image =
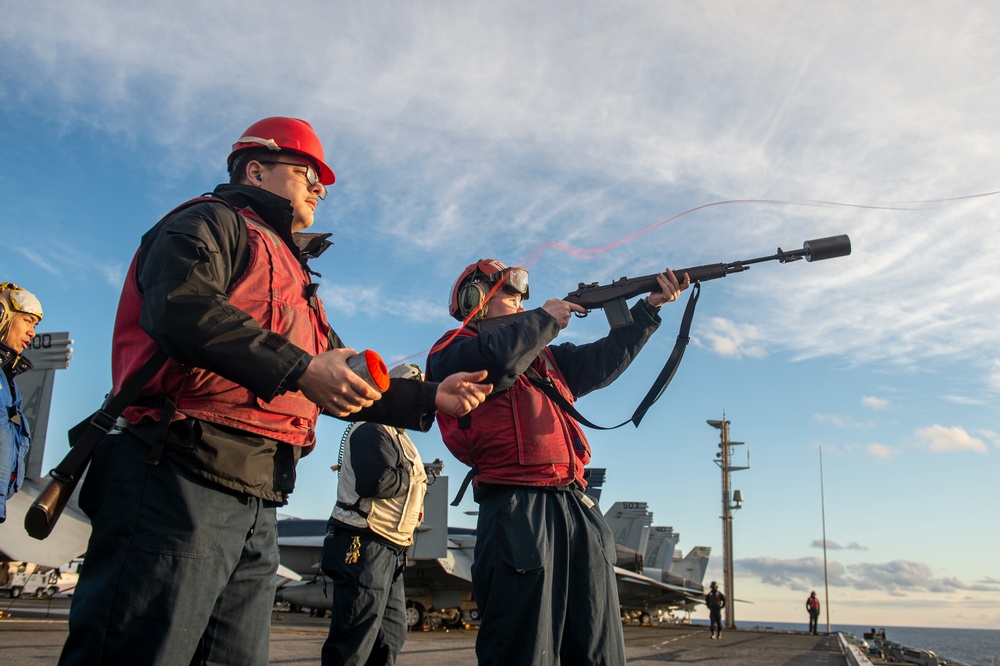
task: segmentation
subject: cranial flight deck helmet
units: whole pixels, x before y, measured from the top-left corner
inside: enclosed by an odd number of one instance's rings
[[[321,142],[310,124],[303,120],[287,117],[269,117],[256,122],[249,127],[233,145],[232,150],[227,160],[227,166],[231,173],[235,158],[241,151],[257,148],[264,148],[277,152],[287,151],[308,157],[316,163],[320,183],[331,186],[335,181],[335,173],[324,161],[324,152]]]
[[[12,282],[2,282],[0,286],[0,342],[4,342],[13,320],[18,314],[29,314],[37,316],[39,321],[43,320],[43,311],[40,302],[35,295]]]
[[[450,315],[462,322],[470,313],[478,310],[477,319],[484,317],[487,312],[485,304],[488,294],[498,281],[503,281],[501,289],[510,294],[521,294],[524,301],[529,298],[528,269],[521,267],[508,267],[500,261],[489,259],[483,259],[466,267],[453,285],[449,307]]]
[[[418,365],[410,363],[398,365],[388,371],[389,378],[400,379],[408,379],[422,381],[424,376],[422,371]]]

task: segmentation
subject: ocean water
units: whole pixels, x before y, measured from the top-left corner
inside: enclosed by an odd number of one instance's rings
[[[1000,666],[1000,630],[926,628],[910,627],[887,627],[883,627],[887,640],[912,648],[933,651],[938,657],[967,666]],[[755,626],[768,627],[778,630],[791,630],[806,631],[807,623],[767,623],[755,621],[738,622],[738,627],[751,628]],[[831,630],[854,634],[860,639],[865,632],[870,632],[873,627],[867,626],[831,624]],[[820,621],[820,630],[825,631],[825,623]]]

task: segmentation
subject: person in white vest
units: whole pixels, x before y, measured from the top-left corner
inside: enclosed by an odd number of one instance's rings
[[[412,544],[414,531],[422,520],[427,478],[419,453],[404,429],[367,422],[353,424],[345,434],[340,459],[337,498],[328,526],[321,559],[322,570],[332,581],[332,616],[330,630],[322,649],[323,666],[363,664],[393,665],[406,639],[405,598],[403,578],[407,548]],[[420,367],[404,363],[389,372],[391,378],[422,380]]]

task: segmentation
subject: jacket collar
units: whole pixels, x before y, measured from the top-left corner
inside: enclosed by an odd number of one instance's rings
[[[332,243],[329,239],[333,233],[299,232],[293,233],[291,229],[293,214],[290,201],[282,197],[261,188],[244,185],[220,184],[212,194],[225,200],[237,208],[249,207],[270,227],[277,233],[290,249],[296,252],[303,263],[320,256]]]
[[[262,221],[275,231],[288,247],[298,253],[298,247],[291,229],[293,213],[290,201],[280,196],[258,187],[243,185],[222,184],[216,187],[212,195],[223,199],[238,209],[249,207],[260,217]]]
[[[33,369],[33,365],[29,359],[22,355],[17,353],[15,350],[4,343],[0,342],[0,366],[7,375],[10,380],[18,375]]]

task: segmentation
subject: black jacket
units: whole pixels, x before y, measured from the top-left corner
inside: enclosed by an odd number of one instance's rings
[[[208,202],[193,205],[165,218],[143,237],[135,272],[144,299],[139,323],[147,334],[176,361],[210,370],[244,386],[266,401],[290,387],[305,368],[308,354],[291,344],[281,346],[265,343],[273,335],[247,314],[229,304],[225,293],[246,264],[245,224],[228,207]],[[294,468],[302,451],[297,447],[234,429],[186,419],[172,425],[164,452],[193,473],[224,487],[283,504],[294,487]],[[396,380],[374,405],[349,418],[427,431],[433,422],[436,384]],[[306,266],[307,254],[300,251],[291,229],[292,211],[288,200],[261,189],[242,185],[220,185],[213,194],[238,208],[250,207],[276,232]],[[133,426],[133,431],[150,444],[157,444],[156,426]],[[331,347],[346,347],[336,333],[331,334]]]
[[[545,346],[555,339],[560,330],[556,319],[539,308],[524,313],[508,324],[474,337],[457,337],[449,344],[428,357],[428,377],[439,379],[455,372],[485,369],[489,372],[486,382],[492,382],[496,393],[510,386],[520,374],[524,372]],[[580,345],[567,342],[549,346],[573,396],[579,397],[608,385],[622,374],[661,323],[657,310],[642,299],[631,308],[634,323],[629,326],[611,330],[607,336],[594,342]]]

